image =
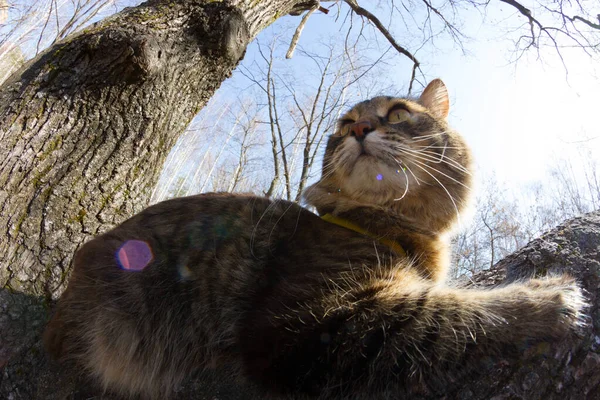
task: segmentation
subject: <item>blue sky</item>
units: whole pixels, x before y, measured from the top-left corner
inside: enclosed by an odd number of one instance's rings
[[[484,174],[494,172],[501,180],[518,185],[546,178],[548,167],[561,158],[565,158],[576,164],[580,159],[577,150],[582,147],[589,148],[592,154],[600,154],[600,125],[597,121],[600,113],[600,74],[596,66],[599,60],[593,60],[579,50],[563,48],[562,53],[567,63],[568,75],[553,49],[543,48],[540,60],[532,50],[515,63],[514,40],[519,34],[518,28],[526,21],[514,9],[497,1],[490,2],[484,13],[463,7],[461,2],[455,2],[458,13],[443,5],[443,0],[432,2],[465,33],[462,49],[456,44],[433,16],[432,32],[437,33],[435,41],[422,44],[429,32],[421,30],[426,16],[421,7],[422,2],[404,2],[411,13],[390,12],[387,1],[371,1],[361,0],[360,4],[376,14],[390,30],[399,43],[416,54],[425,77],[419,77],[422,84],[438,76],[445,81],[450,92],[452,103],[449,122],[465,136],[473,149],[480,168]],[[348,5],[340,5],[341,14],[336,21],[338,5],[324,1],[323,6],[333,8],[329,15],[316,11],[309,20],[298,45],[311,49],[320,41],[336,41],[341,47],[341,40],[345,35],[349,22],[346,18]],[[411,63],[399,56],[390,60],[380,78],[382,83],[393,85],[399,94],[406,90],[411,72]],[[288,17],[281,18],[258,37],[264,43],[268,43],[274,32],[289,40],[301,17]],[[367,25],[363,31],[366,43],[372,48],[371,55],[374,59],[390,46],[382,35]],[[229,89],[245,85],[238,69],[218,95],[226,97]],[[281,62],[293,67],[297,74],[312,66],[304,65],[300,56]],[[256,54],[256,41],[249,46],[244,63],[248,63]],[[141,0],[118,0],[120,6],[137,4]],[[584,0],[584,6],[594,8],[594,1]],[[537,11],[532,1],[522,3]],[[282,48],[278,57],[283,58],[286,49]],[[354,17],[354,25],[359,26],[359,17]],[[114,12],[114,7],[107,7],[106,12]],[[59,1],[67,9],[69,2]],[[19,1],[26,5],[32,0]]]
[[[451,125],[465,136],[472,147],[482,174],[495,173],[499,179],[511,185],[524,185],[531,182],[546,179],[548,167],[561,158],[569,159],[577,167],[579,161],[578,148],[590,148],[592,154],[600,155],[600,75],[594,61],[580,50],[566,48],[561,50],[567,67],[562,64],[554,49],[542,48],[539,53],[531,51],[515,62],[516,53],[513,41],[516,35],[506,33],[524,22],[510,7],[492,4],[488,8],[485,16],[474,10],[464,10],[458,23],[469,38],[463,41],[466,53],[447,36],[442,35],[432,44],[424,46],[415,53],[422,63],[422,69],[427,79],[439,77],[444,80],[451,94],[451,110],[449,118]],[[305,46],[313,42],[334,36],[339,29],[345,32],[340,21],[334,21],[332,17],[318,12],[309,20],[299,44]],[[405,24],[396,16],[386,21],[381,10],[373,9],[388,25],[400,43],[413,50],[420,44],[418,32],[407,33]],[[411,64],[400,57],[394,60],[387,75],[380,78],[392,82],[400,89],[407,88]],[[299,18],[286,18],[259,36],[260,41],[287,24],[293,29]],[[379,44],[381,51],[387,47],[386,39],[368,27],[364,33],[368,39]]]
[[[552,48],[542,48],[539,54],[531,50],[515,63],[514,39],[519,35],[518,29],[526,21],[511,8],[497,1],[490,3],[484,12],[463,7],[458,1],[456,14],[444,5],[440,9],[465,35],[462,49],[433,17],[432,31],[436,34],[435,41],[423,44],[423,40],[430,32],[421,30],[426,16],[420,6],[422,2],[404,3],[411,13],[391,13],[387,5],[389,1],[363,1],[359,3],[376,14],[389,29],[400,44],[412,51],[421,62],[422,76],[418,76],[422,84],[438,76],[445,81],[451,96],[450,124],[465,136],[474,151],[482,176],[492,173],[512,187],[547,179],[549,167],[561,159],[567,159],[574,164],[576,174],[583,174],[579,150],[586,147],[593,156],[600,154],[600,72],[597,67],[599,59],[593,60],[580,50],[566,48],[561,50],[567,65],[566,70]],[[340,47],[349,23],[346,17],[348,6],[342,4],[340,16],[336,19],[338,6],[325,1],[322,6],[333,7],[329,15],[316,11],[310,19],[299,42],[300,46],[313,50],[318,42],[336,42]],[[380,76],[381,86],[393,85],[397,93],[406,92],[412,65],[405,57],[398,56],[389,60]],[[301,17],[281,17],[259,36],[259,40],[267,44],[274,33],[289,40]],[[390,46],[379,32],[367,25],[363,31],[365,42],[371,49],[370,56],[375,59]],[[246,85],[238,69],[216,96],[224,97]],[[299,56],[291,60],[281,61],[299,74],[310,68]],[[256,57],[256,41],[249,46],[244,64]],[[135,5],[140,0],[120,0],[119,5]],[[584,0],[585,5],[593,9],[595,2]],[[278,56],[283,59],[286,48],[280,48]],[[355,16],[353,22],[356,28],[361,20]],[[431,4],[441,5],[446,2],[439,0]],[[106,11],[111,12],[115,9],[110,7]],[[533,6],[530,1],[523,4]],[[66,7],[69,3],[60,1]]]

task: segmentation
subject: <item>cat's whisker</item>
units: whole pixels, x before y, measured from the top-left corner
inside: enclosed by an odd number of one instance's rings
[[[411,146],[412,147],[416,149],[426,149],[430,148],[435,149],[443,148],[459,150],[464,150],[465,148],[466,147],[458,146],[446,146],[448,145],[442,146],[430,145],[426,146],[422,146],[416,145],[415,147],[412,143]]]
[[[447,157],[443,161],[437,158],[433,158],[433,156],[412,151],[410,149],[398,148],[396,149],[400,151],[410,155],[414,158],[419,159],[425,162],[438,164],[443,163],[464,173],[467,175],[471,175],[463,166],[459,164],[457,165],[451,162],[453,161]]]
[[[414,137],[418,138],[433,137],[441,135],[446,135],[452,132],[450,131],[452,130],[445,130],[438,132],[427,135],[417,135]]]
[[[429,157],[431,162],[438,164],[443,163],[455,168],[469,176],[472,176],[468,169],[458,162],[452,158],[442,155],[442,157],[438,159],[439,153],[424,151],[419,151],[416,153],[424,157]]]
[[[422,165],[422,166],[427,168],[442,175],[456,183],[470,190],[469,186],[450,176],[441,171],[436,168],[421,161],[416,160],[412,160],[416,163]]]
[[[466,168],[452,157],[446,155],[446,150],[450,149],[453,150],[462,150],[465,148],[463,147],[448,146],[446,143],[444,146],[436,146],[432,145],[426,146],[411,146],[409,150],[415,151],[422,154],[426,154],[436,158],[440,157],[440,160],[447,160],[455,166],[460,169],[464,172],[470,175],[467,168]],[[429,149],[442,149],[441,155],[435,151],[429,151]],[[404,148],[408,150],[408,148]]]
[[[403,167],[407,169],[413,177],[414,178],[417,185],[420,185],[420,181],[419,180],[410,168],[408,164],[397,159],[395,159],[398,163],[402,170]]]
[[[448,134],[448,132],[446,131],[428,135],[421,135],[411,138],[414,142],[418,142],[434,138],[440,136]]]
[[[414,143],[410,143],[410,148],[412,149],[419,148],[416,150],[421,151],[423,151],[434,147],[435,143],[432,143],[426,146],[418,145],[420,146],[414,146]]]
[[[412,160],[414,166],[420,169],[428,175],[432,177],[440,186],[448,196],[456,212],[456,216],[460,224],[460,213],[458,210],[458,206],[452,195],[446,186],[437,178],[430,172],[424,167],[428,167],[427,165],[421,162],[416,160]]]
[[[444,156],[444,162],[454,167],[469,176],[471,176],[472,175],[470,171],[463,165],[452,157]],[[437,153],[425,151],[424,154],[434,157],[438,154]]]
[[[453,197],[449,191],[443,183],[425,168],[420,165],[416,163],[413,165],[419,168],[432,177],[441,187],[446,193],[454,206],[459,224],[461,224],[460,214],[458,208],[458,207]]]
[[[443,154],[441,158],[438,158],[439,154],[420,150],[415,150],[402,146],[395,146],[395,148],[400,151],[403,151],[415,157],[425,161],[438,164],[440,163],[444,163],[459,170],[460,171],[470,176],[471,174],[466,168],[452,158],[443,156]]]
[[[406,183],[404,193],[398,198],[394,199],[394,201],[399,201],[403,199],[406,195],[408,193],[409,183],[409,179],[404,167],[402,165],[400,169],[404,174]],[[416,180],[416,177],[415,178]]]
[[[419,185],[420,187],[421,183],[420,180],[419,180],[410,168],[411,167],[407,164],[405,164],[407,170],[408,170],[415,180],[418,186]]]
[[[446,164],[451,167],[454,168],[468,176],[472,175],[470,171],[464,166],[457,161],[450,157],[445,156],[442,161],[440,159],[441,162]],[[436,153],[428,154],[428,152],[424,152],[426,153],[421,153],[421,155],[426,156],[433,157],[436,159],[438,159],[434,157],[437,155]],[[435,162],[436,164],[440,164],[440,162]]]
[[[443,148],[442,153],[440,159],[441,160],[443,160],[444,159],[447,148],[447,147],[446,143]]]
[[[444,162],[444,160],[424,153],[425,152],[414,150],[410,148],[398,145],[397,145],[393,147],[397,150],[399,150],[412,155],[419,157],[424,160],[435,163],[439,163]]]

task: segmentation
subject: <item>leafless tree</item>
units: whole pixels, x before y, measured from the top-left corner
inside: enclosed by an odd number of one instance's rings
[[[514,188],[511,194],[505,183],[499,182],[493,175],[484,177],[484,184],[475,202],[476,208],[472,221],[457,234],[453,241],[454,248],[453,265],[455,276],[466,274],[471,275],[492,266],[500,259],[516,251],[538,236],[570,218],[599,209],[598,161],[589,150],[584,148],[579,151],[580,166],[576,168],[571,159],[556,159],[548,169],[548,178],[523,187]],[[576,170],[584,172],[576,174]]]
[[[336,121],[342,107],[346,105],[347,93],[351,74],[357,70],[365,67],[356,65],[352,68],[344,68],[345,65],[350,65],[347,61],[348,52],[336,55],[333,46],[330,45],[328,57],[322,58],[303,50],[304,55],[313,61],[315,68],[319,73],[318,85],[311,95],[305,96],[304,101],[300,98],[297,90],[284,82],[293,103],[295,117],[294,122],[297,134],[295,139],[300,141],[302,152],[301,170],[294,200],[299,201],[313,167],[321,142],[327,133],[332,133]]]
[[[245,121],[239,123],[239,130],[240,132],[237,146],[238,150],[236,154],[236,161],[233,170],[230,174],[229,183],[226,190],[228,192],[234,192],[239,186],[243,179],[245,174],[249,172],[247,171],[250,160],[250,154],[252,149],[261,145],[256,141],[256,137],[258,126],[258,110],[254,103],[246,102],[241,104],[240,108],[244,115]]]
[[[374,61],[362,56],[356,45],[352,48],[339,49],[332,44],[319,44],[320,51],[308,51],[300,47],[295,56],[304,59],[305,68],[310,70],[310,80],[305,72],[299,76],[295,72],[283,73],[277,65],[277,50],[280,40],[277,36],[268,47],[268,53],[263,45],[258,45],[259,60],[249,66],[242,66],[241,73],[260,90],[267,111],[263,123],[269,127],[274,171],[269,187],[263,192],[268,196],[276,194],[281,180],[283,180],[283,196],[290,200],[299,201],[303,190],[314,172],[315,162],[318,158],[323,138],[333,130],[336,121],[342,109],[351,101],[357,97],[355,93],[349,95],[350,88],[356,89],[356,84],[371,73],[376,66],[383,68],[385,55]],[[372,89],[384,86],[380,84],[371,86]],[[310,86],[307,81],[316,82]],[[274,73],[277,68],[280,72]]]
[[[291,41],[288,57],[292,55],[296,46],[300,41],[300,35],[308,19],[317,10],[327,12],[333,7],[337,8],[337,19],[341,16],[348,25],[348,34],[344,44],[347,46],[352,43],[350,31],[359,30],[354,40],[364,38],[363,31],[369,26],[374,27],[392,48],[412,63],[412,70],[408,92],[411,93],[415,82],[418,78],[421,62],[416,55],[419,49],[443,37],[450,37],[458,47],[465,51],[464,40],[468,38],[463,29],[466,22],[462,16],[464,12],[475,11],[484,18],[492,8],[497,8],[501,3],[508,6],[512,14],[504,22],[505,37],[513,39],[516,61],[532,49],[538,57],[542,57],[542,49],[549,47],[553,49],[567,68],[563,54],[566,49],[577,49],[597,59],[600,54],[600,11],[596,0],[533,0],[526,4],[515,0],[440,0],[400,1],[396,0],[378,1],[373,12],[362,6],[358,0],[334,0],[332,6],[324,7],[328,1],[317,2],[305,15]],[[420,39],[410,47],[401,45],[396,39],[399,35],[389,28],[391,20],[401,21],[405,31],[413,33],[412,38],[417,39],[415,32],[420,32]],[[382,17],[389,15],[388,22]]]
[[[598,55],[600,48],[600,9],[598,9],[598,3],[593,0],[557,0],[553,1],[537,0],[529,7],[515,0],[499,0],[514,8],[524,22],[517,30],[519,35],[515,42],[519,57],[527,50],[534,49],[538,52],[543,47],[548,46],[553,47],[564,62],[561,49],[572,47],[578,48],[590,55]]]
[[[0,5],[5,29],[0,30],[0,44],[3,50],[2,56],[18,48],[23,52],[25,59],[33,57],[49,46],[66,37],[70,34],[79,31],[100,18],[111,14],[125,7],[139,4],[141,0],[23,0],[9,1],[4,0]]]

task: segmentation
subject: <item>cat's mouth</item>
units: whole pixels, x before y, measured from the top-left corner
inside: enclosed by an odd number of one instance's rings
[[[356,169],[361,170],[377,170],[381,168],[389,168],[396,169],[398,162],[396,159],[397,155],[390,153],[389,144],[375,138],[373,132],[364,140],[354,140],[349,137],[346,143],[341,149],[339,154],[336,158],[339,170],[349,174],[356,172]]]
[[[368,158],[374,161],[381,162],[388,165],[388,161],[385,156],[385,152],[382,151],[382,149],[373,144],[367,145],[363,142],[360,145],[360,146],[356,160],[362,159],[366,159]]]
[[[357,142],[359,146],[358,153],[358,157],[376,157],[377,154],[379,150],[377,144],[369,141],[364,140],[366,141],[357,141]]]

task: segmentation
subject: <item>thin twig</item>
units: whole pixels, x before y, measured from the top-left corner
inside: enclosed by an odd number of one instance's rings
[[[413,66],[410,80],[409,84],[408,95],[409,97],[411,95],[413,87],[413,83],[415,82],[416,75],[416,71],[418,67],[418,65],[416,62]]]
[[[344,0],[352,9],[356,14],[366,18],[368,20],[380,31],[389,42],[397,51],[405,56],[411,60],[415,64],[419,65],[420,63],[413,54],[403,47],[397,43],[391,34],[385,27],[377,17],[367,10],[358,5],[357,0]]]
[[[320,8],[319,2],[315,2],[317,3],[310,9],[309,9],[302,19],[295,32],[293,36],[288,50],[286,54],[286,59],[292,59],[293,55],[301,34],[303,30],[306,23],[313,12]]]

